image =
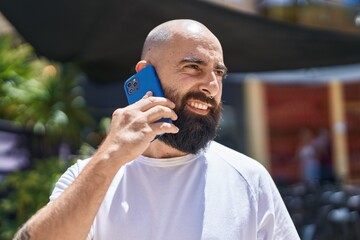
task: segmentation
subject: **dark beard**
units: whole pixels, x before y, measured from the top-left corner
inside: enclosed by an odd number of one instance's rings
[[[175,90],[171,89],[164,89],[165,96],[176,104],[175,111],[178,117],[178,119],[173,123],[179,128],[179,132],[176,134],[165,134],[159,137],[159,140],[183,152],[194,154],[207,147],[208,143],[215,138],[217,130],[219,126],[222,103],[218,104],[214,99],[211,99],[201,92],[189,92],[182,98],[177,94],[175,94]],[[196,99],[210,104],[213,106],[206,116],[196,114],[186,109],[186,102],[190,99]]]

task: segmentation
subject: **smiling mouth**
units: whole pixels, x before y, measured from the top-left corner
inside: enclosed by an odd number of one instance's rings
[[[189,101],[187,104],[190,110],[194,112],[202,115],[207,114],[211,106],[212,105],[203,102],[197,101]]]

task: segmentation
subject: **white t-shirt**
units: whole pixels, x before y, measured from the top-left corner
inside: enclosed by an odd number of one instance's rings
[[[201,239],[216,240],[258,240],[262,239],[287,240],[295,240],[300,239],[279,193],[271,177],[260,163],[213,141],[207,150],[197,155],[188,155],[183,157],[163,159],[155,159],[142,156],[122,167],[114,178],[95,219],[88,238],[98,240],[118,239],[135,240],[197,240]],[[79,161],[66,171],[57,183],[49,201],[54,201],[71,183],[75,179],[90,160]]]

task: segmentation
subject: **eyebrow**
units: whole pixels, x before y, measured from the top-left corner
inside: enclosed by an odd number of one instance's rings
[[[197,57],[191,56],[183,58],[180,62],[180,64],[187,63],[194,63],[204,66],[208,65],[207,64],[205,61]],[[227,67],[223,64],[216,64],[218,65],[214,68],[224,70],[225,73],[229,72],[228,71]]]
[[[185,63],[196,63],[200,65],[206,65],[206,62],[203,60],[197,57],[191,56],[183,58],[180,62],[180,64]]]

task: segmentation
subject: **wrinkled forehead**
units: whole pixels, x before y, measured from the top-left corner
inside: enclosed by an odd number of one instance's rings
[[[214,61],[219,63],[223,63],[223,54],[221,45],[217,38],[214,35],[206,33],[204,34],[194,34],[190,33],[182,34],[184,33],[177,34],[175,33],[170,41],[168,41],[167,46],[168,51],[163,51],[164,54],[168,54],[170,50],[170,52],[175,54],[178,56],[194,56],[202,58],[208,58]]]

